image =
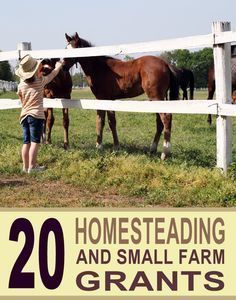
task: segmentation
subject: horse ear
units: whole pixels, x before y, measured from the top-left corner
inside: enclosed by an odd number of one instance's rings
[[[69,35],[68,36],[66,32],[65,35],[67,42],[70,42],[72,40],[70,36]]]
[[[75,39],[78,40],[80,39],[78,33],[76,31],[75,35]]]

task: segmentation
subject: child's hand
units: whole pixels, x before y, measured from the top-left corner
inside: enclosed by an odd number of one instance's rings
[[[58,68],[60,69],[62,66],[62,62],[61,61],[57,61],[55,65],[55,69],[59,69]]]

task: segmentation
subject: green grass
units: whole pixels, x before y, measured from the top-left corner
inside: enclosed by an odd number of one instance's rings
[[[49,201],[46,191],[41,197],[37,190],[30,189],[33,201],[23,205],[34,206],[122,206],[147,207],[145,206],[202,207],[228,207],[236,205],[236,188],[235,184],[236,172],[236,147],[233,148],[233,162],[226,177],[216,167],[216,156],[215,125],[209,126],[206,121],[206,115],[174,115],[172,131],[172,157],[164,162],[160,160],[161,140],[157,155],[153,156],[149,154],[149,148],[155,132],[155,115],[139,113],[117,113],[117,125],[121,146],[120,152],[114,153],[112,149],[112,140],[111,133],[107,124],[104,131],[104,151],[98,152],[95,148],[96,135],[95,128],[96,111],[70,110],[70,151],[64,151],[62,147],[63,143],[62,112],[55,108],[55,123],[52,137],[53,141],[52,145],[40,147],[39,161],[47,166],[47,170],[42,174],[31,176],[24,175],[22,179],[31,184],[36,184],[40,187],[57,184],[55,191]],[[0,163],[0,178],[13,179],[20,175],[21,167],[20,149],[21,145],[21,128],[19,124],[19,110],[0,111],[1,124]],[[16,185],[5,184],[1,186],[0,195],[2,199],[2,206],[20,206],[25,196],[25,190]],[[69,189],[85,193],[83,202],[76,192],[66,197],[73,197],[73,202],[63,202],[63,198],[58,191],[63,184],[63,189]],[[72,98],[92,98],[91,93],[87,90],[73,92]],[[206,91],[196,92],[196,99],[206,99]],[[16,95],[1,94],[0,98],[11,98]],[[108,199],[118,197],[116,204]]]
[[[17,98],[16,92],[11,91],[13,92],[6,92],[0,91],[0,99],[9,98],[9,99],[13,99]]]

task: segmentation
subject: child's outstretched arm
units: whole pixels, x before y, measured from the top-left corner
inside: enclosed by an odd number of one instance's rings
[[[46,76],[44,76],[44,85],[48,84],[49,82],[53,80],[54,77],[56,77],[62,67],[63,63],[61,61],[57,61],[59,62],[56,62],[55,67],[52,71],[51,73]]]

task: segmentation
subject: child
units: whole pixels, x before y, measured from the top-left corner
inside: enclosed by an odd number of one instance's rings
[[[57,62],[54,70],[48,76],[43,76],[41,71],[42,65],[40,60],[36,60],[28,54],[22,58],[17,69],[16,68],[15,74],[20,77],[21,81],[18,87],[18,92],[17,92],[22,104],[22,109],[20,117],[20,123],[22,124],[23,132],[22,161],[23,159],[23,172],[29,173],[33,172],[42,171],[46,168],[42,166],[37,166],[37,156],[45,118],[43,104],[44,86],[50,82],[59,72],[62,66],[62,62]]]

